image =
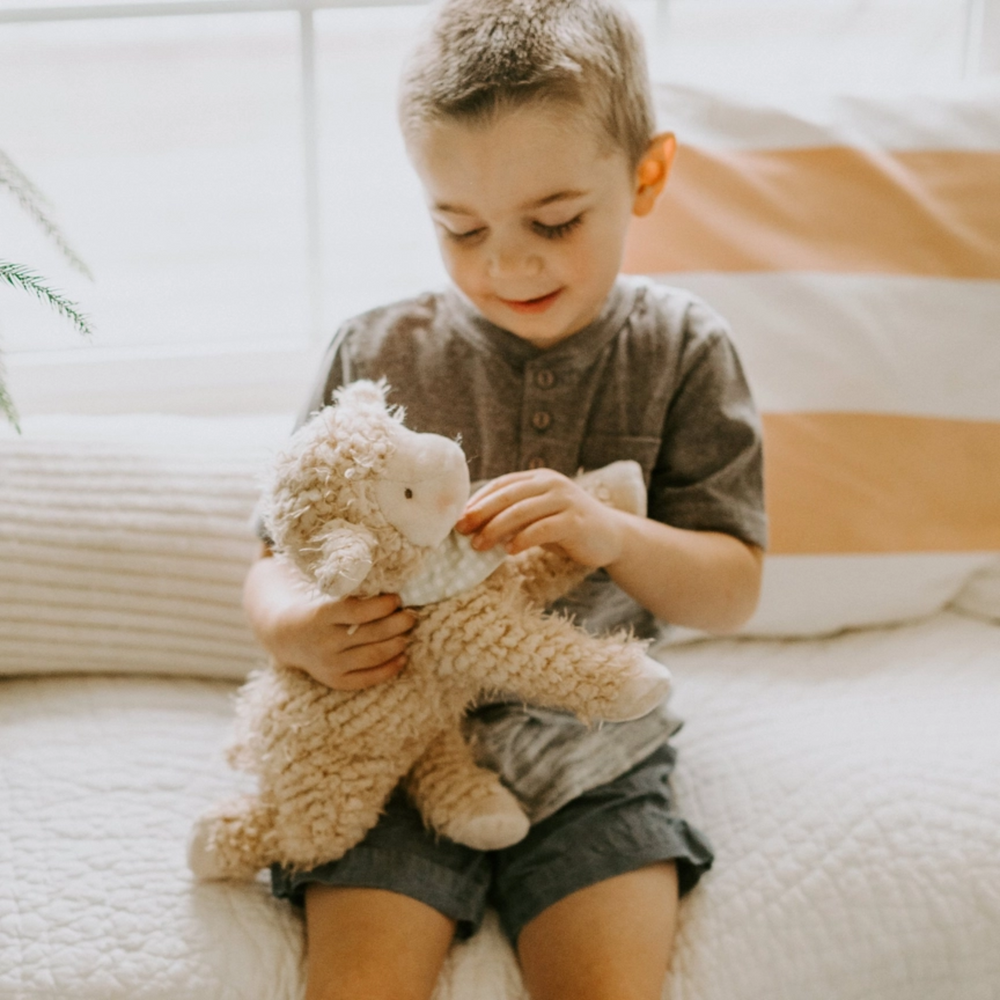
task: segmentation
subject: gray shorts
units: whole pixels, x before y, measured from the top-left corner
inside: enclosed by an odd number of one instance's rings
[[[479,927],[487,906],[495,907],[506,935],[515,946],[521,929],[546,908],[575,891],[605,879],[661,861],[676,861],[681,896],[691,890],[714,860],[709,842],[676,812],[669,780],[675,761],[675,750],[666,744],[619,778],[585,793],[535,825],[521,842],[497,852],[479,852],[427,831],[420,816],[400,790],[393,794],[381,819],[364,840],[339,860],[294,875],[275,865],[271,870],[273,894],[301,906],[307,884],[383,888],[418,899],[457,921],[456,936],[467,939]]]

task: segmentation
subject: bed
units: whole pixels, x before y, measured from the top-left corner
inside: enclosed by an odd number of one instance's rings
[[[658,92],[661,119],[676,129],[682,143],[670,198],[632,234],[628,268],[702,293],[728,316],[764,414],[773,538],[760,610],[739,635],[721,640],[665,628],[657,650],[675,673],[675,709],[684,717],[676,791],[686,812],[716,845],[717,865],[684,903],[667,998],[674,1000],[999,1000],[1000,983],[1000,329],[1000,92],[983,86],[925,100],[839,101],[805,108],[666,86]],[[260,467],[289,430],[290,415],[83,417],[53,414],[25,418],[22,435],[0,432],[0,999],[237,998],[279,1000],[301,996],[304,946],[300,915],[270,897],[266,883],[196,885],[185,868],[184,843],[193,817],[239,781],[223,763],[234,690],[258,657],[240,612],[240,583],[256,545],[249,527]],[[438,987],[438,1000],[515,1000],[524,996],[515,960],[491,917],[476,938],[453,949]]]

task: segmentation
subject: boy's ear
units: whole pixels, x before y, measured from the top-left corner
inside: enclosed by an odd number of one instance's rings
[[[633,203],[633,214],[637,216],[647,215],[652,209],[668,178],[676,153],[677,145],[675,136],[671,133],[660,133],[653,137],[644,155],[637,166],[635,177],[635,195]]]

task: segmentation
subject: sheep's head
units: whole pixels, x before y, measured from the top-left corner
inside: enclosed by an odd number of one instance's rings
[[[327,594],[336,597],[394,592],[417,570],[424,554],[445,539],[460,515],[469,494],[469,476],[464,454],[458,444],[438,435],[416,433],[404,427],[400,410],[386,407],[384,384],[360,380],[337,391],[333,404],[320,411],[298,430],[277,460],[265,503],[264,520],[278,551],[286,555]]]

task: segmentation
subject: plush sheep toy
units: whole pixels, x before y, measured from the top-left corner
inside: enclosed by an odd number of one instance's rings
[[[594,638],[562,616],[543,614],[543,608],[589,572],[558,553],[536,548],[515,557],[476,553],[453,528],[470,494],[465,456],[456,441],[405,429],[400,411],[386,408],[386,385],[361,380],[338,390],[334,401],[298,430],[277,461],[270,489],[265,491],[264,519],[279,558],[289,559],[301,572],[305,583],[334,598],[401,593],[417,614],[405,669],[392,680],[360,691],[332,691],[300,670],[272,665],[251,675],[237,703],[237,737],[229,762],[256,775],[259,791],[217,807],[197,821],[189,845],[189,865],[199,878],[248,878],[275,861],[299,870],[339,858],[374,826],[388,797],[402,779],[429,827],[452,839],[480,849],[495,849],[514,843],[527,833],[528,821],[519,804],[494,773],[477,766],[460,730],[465,709],[485,697],[499,695],[573,711],[586,719],[624,720],[645,714],[664,699],[669,686],[668,670],[645,655],[644,644],[623,635]],[[645,493],[636,463],[618,463],[583,477],[583,485],[602,499],[644,513]]]

